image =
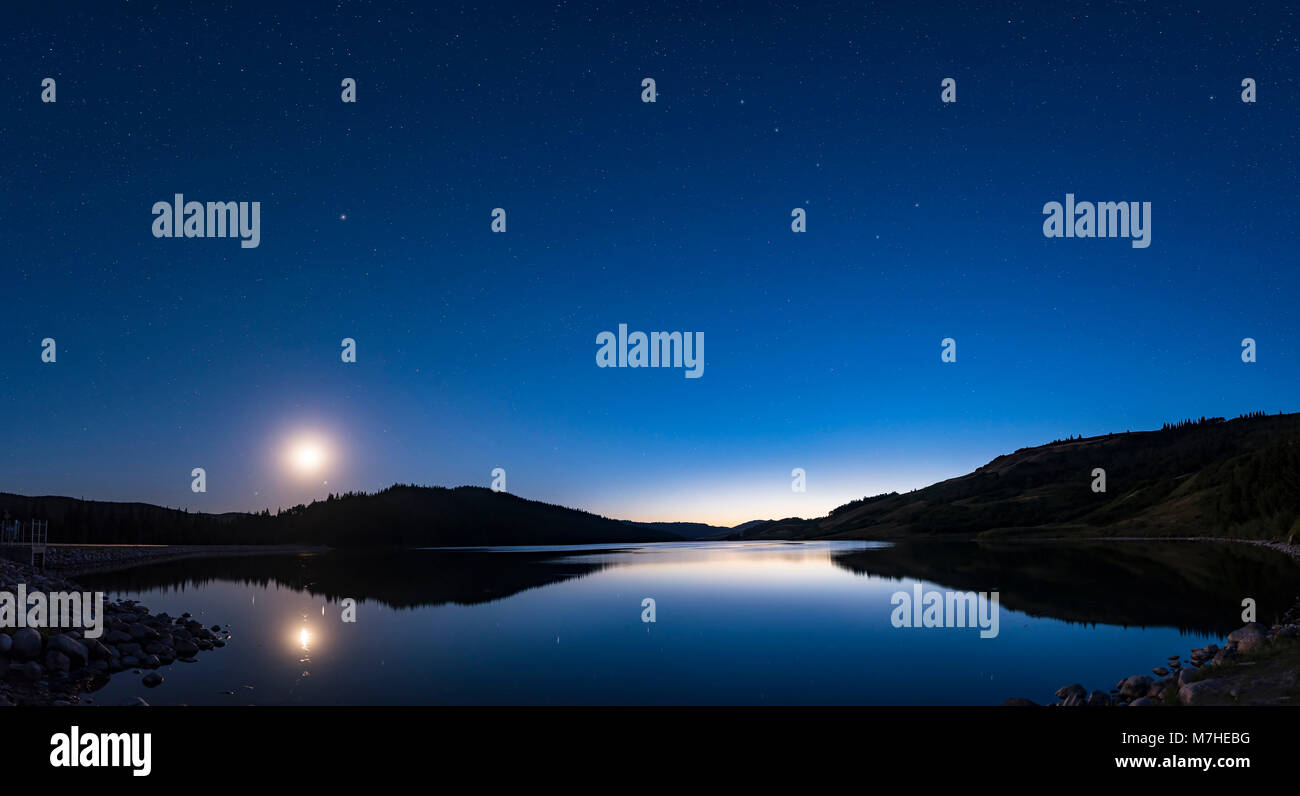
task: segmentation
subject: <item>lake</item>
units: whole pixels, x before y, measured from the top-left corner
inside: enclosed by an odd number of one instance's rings
[[[1241,626],[1242,599],[1256,599],[1260,622],[1274,622],[1300,592],[1300,564],[1281,554],[1251,546],[1202,542],[973,543],[771,542],[403,550],[180,560],[78,578],[86,588],[140,601],[156,612],[191,613],[205,623],[232,627],[228,646],[161,668],[165,683],[148,690],[127,670],[90,696],[99,704],[118,704],[139,695],[153,704],[575,704],[940,704],[998,704],[1015,695],[1045,702],[1059,686],[1077,682],[1106,691],[1127,675],[1143,673]],[[927,590],[999,592],[998,634],[984,639],[977,628],[898,628],[891,621],[894,593]],[[645,597],[654,599],[654,623],[643,621]],[[343,622],[345,600],[355,600],[355,622]]]

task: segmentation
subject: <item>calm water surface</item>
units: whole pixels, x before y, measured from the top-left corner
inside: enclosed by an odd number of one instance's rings
[[[141,601],[153,610],[233,627],[229,646],[163,668],[164,685],[146,690],[130,671],[119,674],[91,698],[112,705],[138,695],[157,704],[994,704],[1014,695],[1044,701],[1061,685],[1074,682],[1101,689],[1222,636],[1240,624],[1241,598],[1255,597],[1263,622],[1284,611],[1299,590],[1300,567],[1284,556],[1249,546],[1206,543],[931,543],[895,545],[860,543],[696,543],[620,546],[351,552],[177,561],[81,578],[86,587]],[[891,595],[918,582],[926,589],[1001,592],[998,637],[983,640],[976,629],[901,629],[891,626]],[[656,600],[656,623],[642,622],[642,599]],[[357,600],[355,624],[341,621],[345,597]]]

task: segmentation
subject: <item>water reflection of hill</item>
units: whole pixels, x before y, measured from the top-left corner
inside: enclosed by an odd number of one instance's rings
[[[1224,634],[1242,625],[1241,601],[1248,596],[1257,600],[1259,622],[1276,622],[1300,592],[1300,564],[1286,556],[1267,549],[1242,544],[1146,541],[1045,543],[1013,542],[912,542],[881,549],[840,553],[832,557],[835,564],[854,573],[925,580],[959,591],[1000,591],[1001,606],[1029,614],[1088,624],[1176,627],[1185,631]]]
[[[96,590],[139,591],[157,589],[180,591],[220,581],[265,587],[272,584],[335,600],[345,598],[375,601],[397,609],[451,603],[467,605],[495,601],[523,591],[582,577],[613,565],[606,561],[585,561],[548,552],[495,553],[479,551],[406,550],[365,552],[355,551],[283,556],[185,559],[78,578],[84,587]]]

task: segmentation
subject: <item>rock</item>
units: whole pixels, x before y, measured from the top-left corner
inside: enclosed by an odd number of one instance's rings
[[[84,668],[90,657],[87,647],[80,641],[73,638],[68,634],[62,634],[49,638],[48,649],[61,653],[69,659],[73,668]]]
[[[12,639],[7,633],[0,633],[0,655],[7,655],[12,647]]]
[[[1109,695],[1105,692],[1098,690],[1094,690],[1088,697],[1087,706],[1105,706],[1109,705],[1111,701]]]
[[[1063,706],[1083,706],[1085,703],[1084,696],[1078,693],[1070,692],[1061,704]]]
[[[151,705],[141,697],[136,697],[136,698],[128,700],[122,703],[122,706],[142,706],[147,707]]]
[[[51,649],[47,653],[45,661],[46,667],[52,671],[62,674],[66,674],[71,669],[71,661],[67,655],[59,651]]]
[[[1187,684],[1181,687],[1179,693],[1179,701],[1184,705],[1229,705],[1234,703],[1226,692],[1226,688],[1222,681],[1211,678]]]
[[[162,683],[164,679],[162,675],[156,672],[150,672],[142,677],[141,682],[145,687],[152,688],[156,687]]]
[[[1147,696],[1158,699],[1163,697],[1165,689],[1171,686],[1174,678],[1166,677],[1154,682],[1147,693]]]
[[[1182,669],[1179,674],[1177,682],[1178,686],[1180,687],[1191,682],[1191,679],[1196,669]]]
[[[102,643],[97,640],[88,640],[84,642],[91,660],[93,661],[104,660],[109,660],[112,656],[112,652]]]
[[[1267,640],[1267,631],[1263,624],[1252,622],[1230,633],[1227,638],[1229,642],[1236,642],[1237,653],[1246,653],[1257,649],[1263,646]]]
[[[158,632],[144,624],[138,622],[131,625],[128,630],[130,635],[133,640],[143,643],[153,642],[158,640],[159,636]]]
[[[31,628],[20,628],[12,635],[12,655],[17,658],[32,659],[39,656],[42,648],[42,640],[39,632]]]
[[[1141,697],[1129,703],[1129,706],[1156,706],[1158,703],[1150,697]]]
[[[1018,707],[1036,707],[1040,705],[1028,699],[1022,698],[1008,698],[1003,704],[1003,706]]]
[[[199,648],[194,644],[188,641],[181,641],[176,644],[175,650],[177,657],[184,658],[191,658],[199,653]]]
[[[1087,692],[1085,688],[1080,684],[1072,684],[1056,689],[1055,696],[1059,699],[1065,700],[1071,695],[1076,695],[1080,697],[1086,696]]]
[[[1121,695],[1132,699],[1146,696],[1152,685],[1152,681],[1150,677],[1139,675],[1134,675],[1120,682],[1117,687]]]
[[[1212,665],[1220,665],[1234,658],[1236,653],[1230,648],[1224,648],[1216,652],[1211,662]]]
[[[146,655],[141,661],[141,666],[148,669],[155,669],[162,665],[158,656],[154,655]]]
[[[1162,667],[1156,667],[1152,670],[1154,674],[1163,677],[1169,674],[1169,670],[1165,667],[1161,666]]]
[[[22,674],[30,681],[37,681],[41,679],[43,675],[43,670],[40,664],[35,661],[30,661],[22,667]]]
[[[113,630],[109,632],[105,638],[106,644],[118,645],[124,643],[132,642],[132,637],[127,633],[117,630]]]

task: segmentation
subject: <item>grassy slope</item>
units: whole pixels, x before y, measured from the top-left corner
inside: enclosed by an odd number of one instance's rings
[[[743,538],[832,538],[853,539],[940,535],[969,536],[1032,535],[1079,536],[1230,536],[1242,538],[1278,538],[1300,530],[1300,414],[1237,419],[1163,431],[1125,433],[1053,443],[1000,456],[974,472],[905,494],[891,493],[845,504],[823,518],[780,520],[750,529]],[[1092,492],[1092,471],[1099,467],[1106,470],[1107,492]]]

